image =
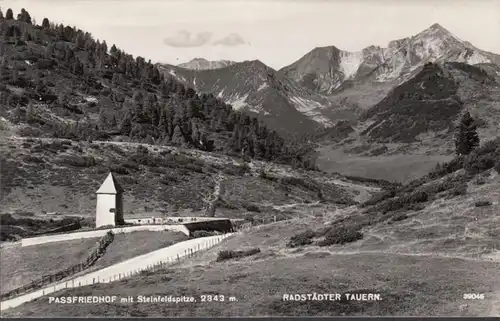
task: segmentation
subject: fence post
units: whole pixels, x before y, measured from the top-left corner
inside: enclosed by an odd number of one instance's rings
[[[68,288],[68,283],[66,281],[65,286],[65,288]]]
[[[274,217],[274,221],[276,224],[276,214]]]
[[[72,281],[72,285],[73,289],[75,286],[74,282],[75,282],[74,278]]]
[[[56,289],[54,284],[54,292],[56,292]]]
[[[178,253],[177,255],[177,261],[179,261],[180,260],[179,255]]]

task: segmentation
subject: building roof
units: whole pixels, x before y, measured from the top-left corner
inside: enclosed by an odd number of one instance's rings
[[[117,181],[111,172],[110,172],[96,193],[99,194],[114,194],[123,193],[124,191],[120,184]]]

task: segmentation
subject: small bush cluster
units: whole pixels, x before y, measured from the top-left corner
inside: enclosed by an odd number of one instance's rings
[[[402,213],[397,215],[396,215],[389,219],[388,224],[393,224],[395,222],[401,221],[406,219],[409,217],[406,214]]]
[[[261,252],[260,248],[253,248],[245,251],[243,251],[223,250],[218,253],[217,261],[220,262],[220,261],[224,261],[232,259],[241,258],[257,254]]]
[[[232,164],[228,164],[224,167],[223,172],[226,174],[236,176],[243,176],[250,172],[250,168],[248,164],[246,163],[242,163],[244,164],[236,165]]]
[[[464,164],[464,157],[460,156],[456,157],[450,161],[449,162],[437,164],[435,168],[427,175],[430,179],[435,179],[440,178],[447,175],[455,172],[463,168]]]
[[[128,169],[124,166],[122,165],[118,165],[110,164],[109,167],[110,171],[114,173],[123,175],[127,175],[130,173]]]
[[[425,202],[429,200],[429,195],[424,191],[414,191],[414,192],[401,195],[401,196],[389,199],[377,205],[375,210],[382,212],[384,214],[388,212],[394,211],[402,209],[410,209],[414,208],[415,204],[421,203]]]
[[[456,196],[465,195],[467,194],[467,185],[464,183],[458,186],[454,187],[450,192],[451,197],[452,196]]]
[[[492,205],[491,201],[485,200],[481,200],[483,201],[478,201],[475,203],[475,207],[491,206]]]
[[[214,231],[201,230],[197,230],[193,232],[192,235],[193,238],[206,237],[211,236],[218,235],[218,232]]]
[[[257,205],[249,203],[247,203],[242,206],[247,210],[251,212],[261,212],[260,208]]]
[[[161,184],[168,185],[175,183],[176,183],[180,180],[175,176],[170,174],[165,174],[161,176],[160,182]]]
[[[313,243],[313,238],[317,237],[317,232],[314,231],[310,229],[303,232],[295,235],[291,237],[289,242],[287,243],[287,247],[294,248],[303,246],[308,245]]]
[[[337,244],[341,245],[359,240],[363,238],[363,234],[360,231],[360,227],[347,227],[341,226],[343,227],[329,229],[325,236],[324,240],[318,242],[318,246],[327,246]]]
[[[77,167],[92,167],[96,165],[96,161],[94,157],[92,156],[85,156],[71,155],[69,156],[65,156],[61,161],[61,163]]]

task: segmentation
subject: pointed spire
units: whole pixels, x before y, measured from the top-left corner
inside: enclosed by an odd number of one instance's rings
[[[123,188],[121,186],[114,177],[111,172],[110,172],[107,177],[104,181],[101,186],[97,191],[96,194],[116,194],[124,192]]]

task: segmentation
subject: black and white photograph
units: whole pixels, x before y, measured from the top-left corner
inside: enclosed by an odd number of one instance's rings
[[[6,318],[59,317],[126,318],[308,317],[500,317],[500,0],[0,0],[0,316]]]

